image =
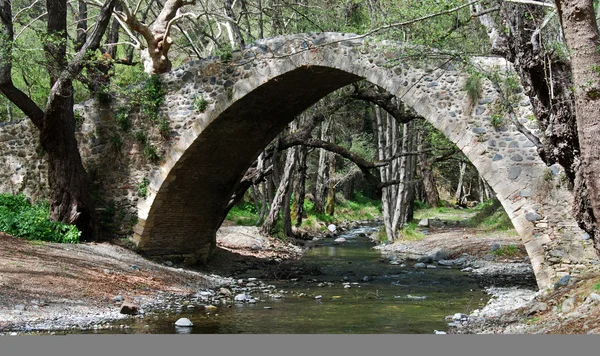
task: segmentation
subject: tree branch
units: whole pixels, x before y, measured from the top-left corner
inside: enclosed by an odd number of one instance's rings
[[[10,0],[0,0],[0,23],[2,26],[0,36],[0,90],[5,96],[28,116],[37,127],[41,127],[43,123],[44,113],[35,103],[32,99],[19,89],[15,87],[12,78],[12,51],[14,39],[14,32],[11,2]]]

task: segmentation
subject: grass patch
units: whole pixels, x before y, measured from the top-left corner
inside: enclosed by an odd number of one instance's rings
[[[255,226],[258,220],[258,214],[256,208],[253,204],[247,202],[243,202],[234,206],[228,213],[226,219],[231,221],[238,225],[245,226]]]
[[[415,222],[411,222],[404,225],[404,227],[400,229],[399,234],[401,240],[410,241],[415,241],[422,240],[426,235],[422,233],[423,232],[417,230],[417,223]]]
[[[474,209],[477,213],[466,222],[468,227],[478,228],[487,231],[502,231],[515,230],[509,217],[498,200],[491,200],[480,204]]]
[[[13,236],[30,240],[36,240],[63,243],[78,243],[81,234],[75,226],[53,221],[50,220],[50,206],[48,202],[43,201],[33,204],[24,195],[0,194],[0,231],[4,232]]]
[[[595,284],[594,287],[594,291],[599,292],[600,292],[600,282],[599,282]]]
[[[501,247],[497,249],[492,252],[495,256],[509,257],[513,257],[519,255],[521,252],[517,245],[511,244],[509,245],[501,246]]]

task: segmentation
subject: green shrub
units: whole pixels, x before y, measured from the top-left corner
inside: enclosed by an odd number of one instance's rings
[[[197,111],[202,112],[204,112],[208,106],[208,102],[204,99],[203,95],[198,95],[200,96],[196,96],[194,100],[194,107]]]
[[[27,198],[23,195],[0,194],[0,230],[11,235],[29,240],[37,240],[64,243],[78,243],[81,234],[75,226],[53,221],[50,220],[50,208],[48,202],[39,202],[35,204],[31,204]]]
[[[116,121],[118,126],[123,132],[128,132],[131,127],[131,122],[129,116],[129,112],[128,110],[123,108],[118,110],[115,116]]]
[[[140,183],[138,185],[138,193],[140,197],[146,198],[148,195],[148,189],[149,181],[145,176]]]
[[[169,121],[165,119],[161,119],[159,120],[159,124],[158,126],[159,132],[162,138],[166,140],[167,139],[170,137],[170,130]]]

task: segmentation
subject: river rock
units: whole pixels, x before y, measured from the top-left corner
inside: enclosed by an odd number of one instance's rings
[[[226,296],[224,297],[229,297],[233,294],[232,293],[229,289],[222,287],[224,288],[220,288],[219,293],[220,294]]]
[[[331,224],[327,226],[327,229],[331,232],[333,233],[336,232],[337,228],[336,225],[332,224]]]
[[[334,244],[340,244],[348,241],[346,239],[342,237],[339,237],[334,240]]]
[[[444,260],[448,258],[448,255],[446,251],[442,250],[438,250],[432,257],[433,262],[434,261],[437,261]]]
[[[240,302],[244,302],[248,299],[249,299],[247,295],[243,293],[241,294],[239,294],[234,297],[234,301]]]
[[[420,263],[425,263],[423,264],[431,263],[433,260],[432,256],[428,256],[430,255],[426,256],[423,256],[417,259],[417,262]]]
[[[175,322],[175,326],[184,327],[192,327],[193,325],[193,323],[187,318],[180,318]]]
[[[536,303],[528,310],[527,315],[531,315],[548,310],[548,304],[544,302],[540,302]]]
[[[568,313],[574,309],[575,305],[575,298],[576,297],[572,296],[563,301],[561,308],[562,313]]]
[[[600,303],[600,294],[596,293],[591,293],[588,298],[591,302]]]
[[[417,263],[413,266],[416,268],[427,268],[427,265],[424,263],[420,262],[418,263]]]
[[[121,302],[125,299],[120,295],[117,295],[111,299],[115,302]]]
[[[431,269],[435,269],[438,267],[434,265],[426,265],[426,268]]]
[[[419,227],[429,227],[429,220],[428,218],[424,218],[420,220],[418,224]]]
[[[123,304],[121,306],[120,312],[121,314],[132,315],[137,315],[139,312],[139,306],[133,303],[129,302],[123,302]]]
[[[559,281],[555,283],[554,287],[557,288],[564,286],[566,286],[571,278],[570,274],[565,276],[563,276]]]

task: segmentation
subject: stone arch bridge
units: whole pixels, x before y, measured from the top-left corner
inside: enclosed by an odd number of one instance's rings
[[[499,95],[492,84],[484,79],[481,100],[471,103],[464,88],[468,75],[461,64],[439,56],[417,56],[419,49],[401,43],[369,40],[346,34],[323,33],[285,36],[260,41],[243,51],[233,53],[232,61],[224,62],[217,59],[193,61],[161,77],[168,90],[161,112],[168,119],[172,132],[168,142],[161,141],[156,133],[149,136],[162,151],[161,164],[152,164],[140,159],[142,149],[134,143],[126,147],[126,153],[115,156],[109,142],[115,126],[115,110],[91,101],[76,108],[85,119],[78,136],[88,169],[103,177],[102,193],[129,207],[125,209],[125,215],[133,215],[133,239],[141,251],[151,256],[176,257],[192,262],[205,260],[216,246],[215,236],[235,184],[264,147],[296,116],[330,92],[357,81],[365,79],[389,91],[442,132],[462,150],[493,189],[513,222],[528,252],[540,287],[550,286],[561,275],[575,272],[596,261],[591,241],[577,226],[570,212],[573,196],[560,185],[560,167],[547,167],[540,159],[533,144],[505,117],[501,128],[492,119]],[[28,120],[0,126],[0,143],[3,181],[0,185],[2,191],[22,191],[30,195],[38,194],[45,179],[45,162],[33,149],[36,135]],[[513,108],[522,124],[536,134],[529,100],[516,89]],[[509,76],[512,70],[500,59],[473,59],[473,66]],[[146,198],[139,198],[136,189],[144,177],[148,179]],[[202,113],[195,108],[194,103],[200,97],[209,105]]]

